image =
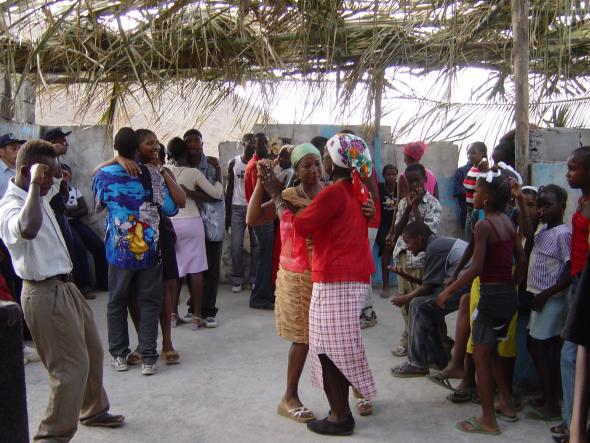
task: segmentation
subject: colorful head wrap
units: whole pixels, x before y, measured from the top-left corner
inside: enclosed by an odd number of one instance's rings
[[[321,159],[321,153],[313,144],[309,143],[304,143],[296,146],[292,149],[291,154],[291,163],[293,168],[296,168],[300,160],[304,157],[308,155],[313,155]]]
[[[365,142],[359,137],[355,135],[344,133],[339,133],[330,138],[327,143],[326,147],[333,162],[337,166],[352,170],[353,185],[356,197],[359,201],[363,202],[368,199],[367,190],[361,185],[360,178],[372,176],[372,163],[369,149]]]
[[[403,150],[403,154],[417,161],[420,161],[427,149],[427,145],[421,141],[411,142],[404,145]]]

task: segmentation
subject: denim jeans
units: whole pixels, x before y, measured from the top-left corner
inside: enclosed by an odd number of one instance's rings
[[[563,421],[568,427],[570,426],[573,407],[575,373],[576,366],[577,346],[575,343],[565,340],[562,346],[560,362],[563,397],[562,404],[562,415]],[[569,307],[574,299],[579,280],[579,277],[573,277],[571,287],[568,296],[568,305]]]
[[[207,241],[205,242],[206,248],[206,252],[208,265],[208,269],[203,272],[203,291],[202,318],[215,317],[218,311],[216,307],[216,302],[219,286],[222,248],[222,241]]]
[[[110,265],[108,270],[109,290],[109,300],[107,306],[108,336],[110,354],[116,357],[130,354],[127,315],[127,310],[130,285],[132,281],[135,283],[140,316],[140,321],[138,335],[139,349],[143,363],[153,363],[158,359],[157,346],[159,316],[162,302],[162,265],[159,264],[145,269],[126,269]]]
[[[255,227],[254,231],[258,245],[258,255],[256,263],[256,272],[255,283],[250,296],[250,306],[262,306],[274,303],[274,291],[272,279],[272,261],[275,230],[274,221],[267,224]]]
[[[246,216],[247,206],[232,205],[231,212],[231,248],[232,270],[232,285],[237,286],[244,284],[244,270],[243,265],[244,237],[246,226]],[[258,248],[253,228],[248,227],[250,238],[250,283],[254,286],[256,272],[255,271]]]
[[[447,328],[445,320],[445,316],[457,310],[463,292],[455,293],[445,304],[445,308],[441,309],[435,304],[436,294],[414,298],[409,304],[409,318],[410,322],[409,329],[408,360],[413,365],[422,368],[426,368],[432,364],[444,368],[448,362],[448,350],[444,344],[449,342],[447,335]]]

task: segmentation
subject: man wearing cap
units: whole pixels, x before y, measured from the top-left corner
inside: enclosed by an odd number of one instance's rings
[[[12,134],[5,134],[0,137],[0,198],[3,197],[8,185],[9,180],[16,175],[16,158],[19,148],[26,141],[15,138]]]

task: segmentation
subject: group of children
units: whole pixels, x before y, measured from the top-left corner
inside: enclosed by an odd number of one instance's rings
[[[414,353],[421,350],[415,345],[411,345],[409,361],[392,369],[392,375],[401,378],[423,376],[453,392],[447,398],[454,402],[475,401],[481,404],[482,414],[456,423],[462,432],[500,435],[498,420],[516,422],[523,403],[513,395],[513,378],[520,369],[516,361],[517,316],[529,316],[527,347],[540,381],[542,397],[529,400],[527,419],[562,423],[551,428],[555,441],[568,442],[573,407],[576,345],[561,338],[569,308],[588,256],[590,221],[590,146],[574,150],[568,159],[566,178],[571,188],[583,191],[570,228],[563,221],[569,193],[559,186],[551,184],[537,188],[522,185],[521,176],[512,168],[514,157],[503,139],[493,152],[494,167],[488,165],[486,148],[483,143],[474,143],[467,149],[471,166],[464,179],[467,206],[466,239],[469,243],[460,262],[449,266],[451,253],[437,272],[453,273],[443,288],[428,287],[434,265],[423,254],[435,249],[425,246],[435,238],[440,218],[440,204],[426,189],[427,176],[422,164],[409,165],[404,173],[409,195],[400,199],[388,242],[394,245],[395,266],[390,269],[398,275],[398,293],[391,298],[393,304],[400,307],[406,321],[406,329],[398,347],[392,351],[395,356],[408,356],[408,340],[419,340],[417,328],[425,330],[417,321],[417,310],[433,309],[416,306],[415,297],[427,295],[442,313],[441,318],[452,310],[458,310],[454,347],[450,363],[444,368],[426,351],[429,364],[442,370],[429,374],[428,364],[416,365]],[[463,379],[455,389],[448,381],[452,378]],[[429,342],[435,341],[436,333],[430,333]],[[499,401],[493,400],[497,388]],[[451,302],[456,303],[451,310],[447,304]]]

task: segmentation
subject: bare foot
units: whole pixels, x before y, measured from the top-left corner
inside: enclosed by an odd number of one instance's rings
[[[449,365],[441,371],[444,376],[450,379],[461,379],[464,377],[465,373],[463,367],[454,367],[450,365]]]

